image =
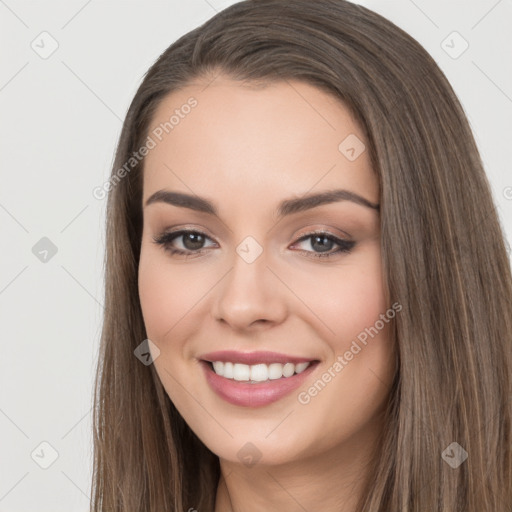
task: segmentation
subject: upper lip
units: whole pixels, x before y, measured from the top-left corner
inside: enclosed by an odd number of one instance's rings
[[[280,353],[268,351],[242,352],[230,350],[224,350],[204,354],[199,358],[205,361],[213,362],[217,361],[238,363],[250,365],[261,364],[282,363],[280,364],[290,363],[299,364],[297,363],[317,361],[313,358],[292,356]]]

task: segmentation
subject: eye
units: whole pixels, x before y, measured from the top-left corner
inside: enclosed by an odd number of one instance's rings
[[[162,246],[167,251],[174,255],[178,255],[191,256],[202,253],[204,248],[203,245],[206,240],[212,240],[206,235],[200,231],[192,230],[178,230],[180,231],[169,232],[165,232],[157,237],[153,237],[154,242]],[[178,248],[173,245],[175,241],[181,239],[182,248]]]
[[[187,257],[191,257],[206,252],[204,245],[207,240],[212,240],[205,234],[196,230],[180,230],[172,232],[165,232],[158,236],[153,238],[154,242],[161,246],[172,255],[179,255]],[[309,240],[309,247],[314,250],[304,250],[300,251],[309,257],[318,258],[327,258],[337,256],[343,253],[349,253],[355,245],[355,241],[343,240],[327,232],[317,231],[305,235],[298,239],[292,247],[305,242]],[[181,239],[181,249],[173,244]],[[335,246],[339,248],[333,251],[332,250]]]
[[[327,258],[336,256],[342,253],[349,253],[355,245],[355,241],[343,240],[327,232],[319,231],[310,233],[301,237],[294,245],[309,240],[308,244],[314,251],[304,251],[309,257],[316,257]],[[331,252],[332,246],[339,246],[336,250]],[[321,252],[315,252],[315,250],[319,250]]]

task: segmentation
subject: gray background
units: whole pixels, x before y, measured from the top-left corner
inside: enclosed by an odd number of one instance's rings
[[[2,240],[0,255],[0,317],[2,328],[0,367],[0,511],[88,511],[91,467],[91,414],[92,384],[102,317],[102,303],[105,200],[94,199],[91,191],[108,179],[123,117],[146,69],[176,39],[234,1],[192,0],[186,1],[32,1],[0,0],[0,32],[3,59],[0,71],[1,147],[0,221]],[[358,2],[384,15],[417,39],[431,54],[450,80],[466,111],[485,164],[508,240],[512,240],[512,121],[512,31],[512,0],[423,0],[369,1]],[[57,251],[52,251],[46,236]]]

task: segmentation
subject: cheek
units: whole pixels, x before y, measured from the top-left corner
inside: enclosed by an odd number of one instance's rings
[[[348,350],[347,343],[360,335],[368,328],[374,325],[380,315],[385,313],[388,307],[381,281],[380,269],[376,268],[371,269],[367,267],[363,270],[356,270],[348,276],[344,277],[335,290],[330,290],[326,292],[328,296],[326,303],[326,318],[335,334],[335,345],[337,351]]]
[[[155,254],[154,249],[142,249],[139,267],[138,282],[139,294],[144,321],[149,339],[153,338],[159,344],[170,338],[176,339],[176,331],[186,324],[191,312],[200,306],[200,300],[212,285],[212,275],[208,276],[206,272],[187,272],[176,265],[172,267],[161,254]]]
[[[364,439],[363,432],[372,425],[388,396],[395,372],[395,348],[390,335],[390,326],[396,311],[388,304],[381,278],[380,258],[371,256],[365,264],[337,274],[328,284],[324,279],[320,287],[309,293],[309,305],[329,329],[325,337],[331,356],[318,376],[298,391],[297,400],[304,424],[313,430],[315,425],[321,425],[325,436],[319,441],[315,441],[316,450],[329,450],[342,439],[352,438],[355,447],[357,438]],[[387,321],[382,320],[383,314]]]
[[[356,263],[340,266],[336,271],[328,268],[329,276],[317,275],[315,286],[311,286],[311,278],[296,273],[295,282],[297,293],[307,298],[307,305],[316,317],[315,324],[317,332],[326,342],[330,356],[325,365],[325,389],[321,382],[309,393],[307,388],[302,389],[307,395],[302,403],[310,400],[314,405],[308,408],[312,411],[318,406],[317,414],[329,409],[328,403],[344,403],[347,409],[359,408],[360,420],[371,415],[373,410],[377,407],[391,384],[395,369],[395,348],[390,335],[390,325],[397,313],[388,301],[382,279],[380,252],[375,248],[361,254]],[[329,417],[336,422],[340,420],[335,413]]]
[[[178,267],[171,268],[167,259],[152,248],[142,249],[139,266],[138,285],[141,306],[147,337],[159,348],[159,355],[154,361],[154,366],[169,397],[179,409],[183,415],[191,406],[189,396],[183,390],[183,385],[187,380],[187,373],[182,361],[187,339],[197,328],[197,322],[194,322],[194,314],[199,306],[198,302],[205,293],[206,284],[192,274],[181,271]]]
[[[139,294],[142,311],[148,337],[158,343],[161,342],[165,334],[173,325],[176,312],[176,306],[180,303],[176,298],[176,293],[172,291],[179,285],[179,280],[176,275],[170,283],[169,274],[157,260],[143,251],[140,259],[138,280]]]
[[[358,254],[357,259],[348,260],[335,267],[318,268],[314,276],[306,272],[297,272],[288,276],[289,281],[293,282],[295,294],[303,300],[315,317],[314,323],[317,329],[317,334],[327,341],[332,352],[342,353],[349,349],[352,340],[374,324],[388,310],[389,306],[383,284],[380,254],[378,246],[369,246]]]

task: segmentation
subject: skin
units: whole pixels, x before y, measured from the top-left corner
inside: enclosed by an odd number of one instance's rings
[[[390,307],[382,278],[379,212],[347,200],[327,204],[277,220],[276,211],[278,202],[309,193],[341,188],[354,192],[374,203],[379,203],[379,187],[367,150],[351,162],[337,148],[350,133],[365,141],[362,131],[342,102],[313,86],[297,81],[277,82],[265,87],[251,87],[221,75],[213,83],[197,82],[167,96],[156,111],[150,130],[169,119],[170,114],[193,96],[199,102],[145,158],[143,204],[157,190],[166,189],[206,197],[218,207],[218,217],[161,202],[145,206],[139,273],[139,294],[148,337],[161,351],[154,363],[165,390],[192,430],[220,459],[222,474],[217,490],[216,511],[353,511],[369,469],[371,452],[383,427],[382,414],[396,367],[395,351],[387,323],[307,405],[298,402],[298,393],[309,389],[349,348],[358,335]],[[249,352],[266,350],[321,360],[304,385],[278,401],[262,407],[241,407],[225,402],[208,386],[198,359],[207,352],[225,349]],[[153,241],[153,237],[178,228],[194,229],[206,234],[203,253],[188,258],[172,255]],[[339,253],[328,259],[313,257],[321,251],[311,238],[296,242],[312,229],[357,242],[350,253]],[[235,250],[246,236],[252,236],[264,251],[249,265]],[[262,457],[250,468],[236,454],[249,441],[257,448]],[[173,246],[193,253],[194,246],[183,236],[173,241]],[[327,247],[333,253],[337,245]]]

